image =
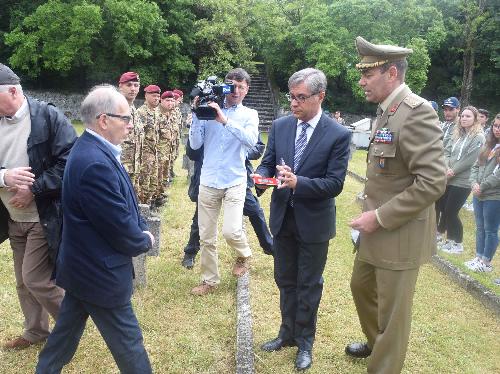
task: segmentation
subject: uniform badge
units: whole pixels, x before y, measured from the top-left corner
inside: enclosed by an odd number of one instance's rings
[[[374,138],[374,143],[390,144],[394,143],[393,142],[394,133],[389,130],[391,129],[385,128],[381,128],[376,131]]]

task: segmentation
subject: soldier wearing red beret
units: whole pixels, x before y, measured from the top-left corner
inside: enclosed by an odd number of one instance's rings
[[[142,142],[140,164],[137,179],[139,187],[138,196],[139,201],[143,204],[154,205],[154,197],[158,188],[158,153],[157,149],[158,143],[158,134],[160,114],[159,106],[161,89],[156,85],[149,85],[144,88],[145,96],[145,103],[137,110],[136,115],[137,122],[142,130],[143,135]]]
[[[139,194],[139,187],[135,177],[139,170],[141,146],[141,130],[138,125],[136,119],[136,109],[134,105],[134,102],[138,94],[140,86],[140,80],[139,75],[135,72],[125,72],[120,76],[118,88],[121,94],[126,98],[131,110],[133,129],[129,134],[128,138],[122,143],[122,155],[121,157],[123,166],[128,173],[133,184],[137,194]]]

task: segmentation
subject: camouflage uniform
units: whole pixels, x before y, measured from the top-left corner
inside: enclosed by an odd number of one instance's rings
[[[174,175],[173,171],[174,163],[177,158],[179,154],[179,149],[181,132],[182,124],[182,114],[179,107],[175,107],[172,111],[173,118],[171,123],[173,136],[171,155],[172,155],[171,160],[169,171],[169,176],[173,177]]]
[[[159,107],[151,109],[145,104],[136,110],[136,118],[142,130],[143,136],[139,171],[136,175],[139,187],[138,200],[143,204],[150,204],[158,188],[158,152],[157,148],[158,144],[158,128],[160,117],[160,112]]]
[[[157,176],[158,180],[157,187],[156,198],[166,197],[166,188],[169,177],[169,173],[172,162],[172,149],[174,149],[173,145],[175,141],[174,123],[175,119],[174,110],[170,111],[160,111],[160,114],[158,124],[158,142],[157,149],[158,161]]]
[[[126,140],[122,144],[122,151],[121,158],[123,166],[128,173],[137,194],[139,194],[139,188],[137,177],[140,167],[140,163],[143,135],[141,125],[137,120],[137,111],[133,103],[130,107],[133,127],[133,131],[130,132]]]

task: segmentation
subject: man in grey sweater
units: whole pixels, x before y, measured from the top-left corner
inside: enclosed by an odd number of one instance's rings
[[[60,196],[62,178],[67,156],[76,138],[76,132],[67,118],[59,111],[52,106],[24,96],[19,77],[7,66],[0,64],[0,243],[8,238],[12,249],[17,292],[22,311],[25,317],[23,334],[4,343],[4,349],[21,349],[45,340],[49,333],[48,315],[57,318],[64,291],[56,286],[51,279],[60,239],[62,220]]]

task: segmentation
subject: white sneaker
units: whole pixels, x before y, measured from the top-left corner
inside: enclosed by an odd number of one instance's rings
[[[486,264],[482,261],[479,261],[475,266],[472,270],[475,272],[492,272],[493,268],[491,264]]]
[[[457,243],[452,240],[449,240],[448,243],[447,243],[441,248],[444,252],[452,254],[459,254],[463,252],[463,244],[461,243]]]
[[[476,264],[476,263],[480,262],[480,259],[477,257],[474,258],[468,261],[464,262],[464,264],[468,269],[473,270],[473,269]]]

